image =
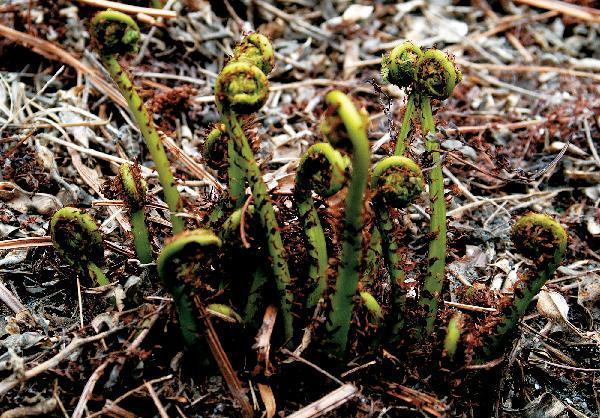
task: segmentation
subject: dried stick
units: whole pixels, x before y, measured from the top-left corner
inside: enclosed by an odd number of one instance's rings
[[[148,382],[145,382],[145,386],[147,389],[161,417],[162,418],[169,418],[169,416],[161,402],[152,386],[152,384]]]
[[[154,8],[143,7],[125,4],[121,2],[102,0],[78,0],[78,2],[86,5],[103,9],[110,9],[133,15],[141,14],[153,17],[172,18],[176,18],[178,14],[174,11]]]
[[[232,395],[240,405],[242,409],[242,413],[244,417],[251,417],[255,415],[239,379],[229,359],[222,346],[219,338],[213,326],[207,311],[199,296],[195,294],[194,302],[200,314],[202,321],[204,322],[207,342],[220,371]]]
[[[597,23],[600,23],[600,10],[589,7],[584,7],[574,4],[570,4],[563,1],[551,0],[516,0],[516,2],[539,8],[557,11],[563,14],[586,21]]]
[[[357,394],[358,390],[353,384],[344,384],[344,385],[333,391],[316,401],[288,416],[288,418],[312,418],[320,416],[337,408],[349,400]]]

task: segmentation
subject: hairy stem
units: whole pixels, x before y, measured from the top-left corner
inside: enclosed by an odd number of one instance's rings
[[[278,290],[280,294],[280,305],[286,338],[292,338],[293,332],[291,309],[293,301],[293,295],[290,288],[291,280],[280,231],[276,218],[273,204],[259,168],[237,115],[230,111],[223,114],[223,122],[226,126],[231,138],[234,142],[236,150],[239,154],[245,169],[245,177],[251,188],[254,206],[258,212],[262,225],[267,234],[267,247],[273,268],[273,272]]]
[[[331,299],[331,311],[329,315],[328,329],[331,334],[331,341],[335,344],[336,355],[343,355],[346,349],[348,336],[360,272],[362,254],[363,204],[367,182],[370,155],[367,133],[367,122],[347,96],[339,91],[333,90],[326,95],[326,102],[332,112],[341,120],[345,134],[351,145],[351,175],[346,200],[341,260],[338,270],[335,291]]]
[[[144,207],[131,212],[130,219],[136,254],[139,260],[143,264],[153,263],[152,247],[149,239],[149,234],[145,219]]]
[[[396,142],[395,155],[401,156],[405,154],[408,147],[410,145],[407,141],[412,125],[412,118],[415,108],[415,94],[411,93],[408,98],[400,131]]]
[[[114,56],[103,56],[103,63],[116,83],[126,100],[145,141],[147,147],[155,164],[161,186],[162,186],[165,200],[171,212],[171,221],[174,234],[184,230],[184,221],[176,214],[183,211],[183,204],[174,179],[170,164],[163,145],[155,126],[153,120],[138,94],[127,74]]]
[[[426,141],[426,147],[431,156],[432,165],[429,177],[429,193],[431,205],[431,214],[430,231],[433,237],[429,243],[428,262],[428,269],[419,300],[419,305],[426,307],[426,319],[425,334],[430,336],[433,331],[437,312],[438,301],[442,290],[445,274],[445,265],[447,240],[446,207],[444,195],[444,184],[442,168],[440,157],[440,146],[436,134],[435,124],[432,113],[429,96],[421,95],[420,100],[421,122],[423,131]]]

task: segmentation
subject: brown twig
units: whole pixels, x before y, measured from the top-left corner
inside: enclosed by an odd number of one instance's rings
[[[27,309],[20,301],[4,284],[0,282],[0,300],[4,303],[16,314],[23,311],[27,311]]]
[[[584,7],[556,0],[515,0],[516,2],[539,8],[556,11],[569,16],[594,23],[600,23],[600,10],[588,7]]]
[[[287,418],[312,418],[321,416],[337,408],[358,394],[358,389],[353,384],[345,384],[314,402],[288,416]]]
[[[194,302],[196,307],[205,326],[206,339],[210,350],[225,381],[227,386],[235,400],[239,403],[242,409],[242,415],[246,417],[252,417],[254,413],[239,379],[235,371],[232,366],[230,361],[222,346],[219,338],[212,324],[209,314],[199,296],[194,294]]]
[[[77,1],[86,5],[103,9],[110,9],[133,15],[141,14],[153,17],[172,18],[176,18],[178,14],[174,11],[154,8],[143,7],[125,4],[121,2],[102,0],[77,0]]]
[[[169,418],[169,416],[157,395],[151,383],[147,382],[145,382],[145,386],[147,389],[161,417],[162,418]]]
[[[291,357],[298,361],[299,361],[311,367],[330,379],[341,385],[344,385],[344,382],[315,364],[306,359],[295,354],[287,349],[283,348],[281,350],[282,353]]]
[[[31,237],[0,241],[0,250],[16,249],[25,248],[45,246],[53,246],[52,240],[50,236],[42,236],[40,237]]]
[[[277,308],[270,304],[265,311],[263,318],[262,324],[256,336],[256,343],[251,347],[257,351],[257,365],[255,369],[254,374],[262,373],[263,376],[267,377],[271,376],[273,372],[270,361],[270,350],[271,346],[270,341],[276,320],[277,312]]]

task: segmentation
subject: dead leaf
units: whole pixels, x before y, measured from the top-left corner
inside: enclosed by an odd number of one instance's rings
[[[266,418],[271,418],[275,416],[276,412],[276,403],[273,392],[270,386],[265,384],[258,383],[258,387],[261,398],[265,406],[266,414]]]

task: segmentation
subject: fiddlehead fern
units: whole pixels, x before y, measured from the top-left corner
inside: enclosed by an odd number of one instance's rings
[[[198,229],[190,231],[184,231],[176,235],[163,248],[157,260],[157,270],[166,288],[172,295],[179,318],[180,326],[185,343],[192,349],[198,349],[201,333],[205,337],[212,354],[227,385],[232,394],[241,405],[244,416],[253,416],[252,409],[234,369],[225,353],[211,321],[207,310],[199,293],[202,281],[198,276],[200,269],[221,246],[221,241],[212,231],[205,229]],[[203,327],[199,324],[201,319]],[[214,304],[213,307],[220,308]]]
[[[198,258],[207,257],[221,246],[221,240],[209,230],[197,229],[198,230],[185,231],[173,237],[162,249],[157,260],[157,271],[165,287],[172,295],[179,318],[179,323],[185,343],[190,347],[196,347],[200,342],[201,331],[198,322],[198,315],[194,308],[193,296],[198,292],[193,283],[195,276],[195,271],[198,267]]]
[[[267,37],[259,33],[255,32],[249,34],[243,38],[241,42],[237,44],[234,50],[233,61],[244,61],[252,64],[259,68],[265,75],[271,72],[275,64],[274,50],[270,41]]]
[[[210,130],[206,137],[202,151],[202,155],[205,162],[210,168],[217,170],[221,169],[223,167],[223,163],[227,158],[228,152],[227,145],[229,141],[226,134],[226,127],[221,123],[216,123]]]
[[[405,277],[404,267],[406,260],[399,252],[402,238],[395,233],[394,223],[390,212],[390,208],[402,209],[411,204],[421,193],[424,187],[424,181],[420,167],[409,158],[398,156],[391,156],[380,161],[373,170],[371,181],[371,186],[374,191],[373,203],[376,213],[378,228],[382,236],[382,244],[384,256],[392,282],[392,312],[389,323],[391,328],[391,335],[395,338],[403,326],[403,321],[405,297],[402,287]]]
[[[428,49],[420,58],[417,64],[417,73],[416,80],[422,96],[426,96],[434,99],[443,100],[450,97],[455,87],[462,80],[462,75],[450,58],[442,51],[435,49]]]
[[[523,255],[534,261],[534,268],[529,270],[513,289],[514,295],[512,303],[503,309],[495,330],[484,347],[484,351],[487,355],[491,354],[500,346],[507,336],[515,327],[526,311],[531,301],[548,279],[550,279],[563,260],[566,252],[569,237],[563,227],[549,216],[535,213],[530,213],[520,218],[512,227],[512,240],[517,250]]]
[[[322,123],[322,131],[331,144],[342,149],[351,150],[351,173],[346,200],[343,239],[341,260],[337,275],[335,291],[331,299],[331,310],[329,316],[328,327],[337,355],[341,355],[345,352],[359,276],[362,254],[363,204],[367,182],[370,154],[369,145],[367,137],[368,116],[358,111],[348,96],[339,91],[329,91],[325,98],[328,108]]]
[[[382,67],[381,71],[383,79],[402,88],[405,87],[412,87],[407,102],[400,131],[396,140],[395,155],[404,155],[408,145],[407,140],[412,124],[412,119],[415,108],[415,102],[416,90],[414,87],[414,83],[417,77],[417,64],[423,55],[422,50],[417,46],[411,42],[407,41],[394,48],[389,54],[384,56],[382,60]]]
[[[286,339],[293,336],[293,328],[291,310],[293,296],[290,287],[291,280],[282,240],[273,205],[259,167],[255,160],[238,115],[247,115],[260,109],[265,103],[269,94],[268,81],[266,75],[257,67],[244,58],[240,61],[231,61],[223,69],[215,82],[215,100],[223,122],[232,141],[247,182],[251,187],[254,205],[259,215],[263,227],[267,234],[267,246],[269,255],[272,260],[274,277],[280,296],[280,305]]]
[[[328,255],[324,233],[312,195],[312,191],[321,196],[330,197],[339,191],[344,185],[346,178],[346,173],[349,163],[347,157],[343,156],[328,143],[319,143],[311,146],[301,158],[296,175],[296,181],[295,194],[300,218],[303,225],[307,238],[310,262],[308,275],[312,282],[316,286],[309,296],[306,304],[307,308],[313,308],[323,294],[327,286]]]
[[[50,232],[54,247],[63,258],[71,265],[89,277],[100,286],[108,285],[109,282],[101,268],[104,262],[104,248],[102,235],[94,218],[90,215],[76,208],[66,207],[54,213],[50,222]]]
[[[147,188],[146,184],[141,175],[139,166],[125,163],[119,167],[119,174],[118,176],[121,195],[130,213],[130,218],[136,254],[140,262],[144,264],[152,263],[153,260],[152,249],[145,217],[145,208]]]
[[[174,233],[184,230],[184,221],[176,215],[183,210],[183,204],[175,182],[168,158],[163,145],[150,114],[138,94],[125,69],[121,65],[118,58],[122,55],[133,54],[137,52],[140,38],[140,31],[135,21],[129,16],[120,12],[110,10],[96,13],[91,22],[91,33],[94,39],[94,44],[98,51],[103,63],[126,100],[143,137],[157,170],[160,183],[163,189],[165,200],[171,212],[171,221]]]
[[[424,53],[418,62],[417,77],[417,87],[419,91],[420,102],[421,124],[426,144],[427,151],[430,153],[432,166],[429,177],[429,193],[431,205],[431,217],[430,228],[433,238],[429,244],[428,263],[428,270],[418,304],[426,308],[426,323],[424,333],[429,335],[433,332],[438,302],[442,289],[445,276],[446,241],[447,241],[446,206],[444,195],[444,182],[440,156],[440,145],[436,135],[435,121],[432,114],[430,97],[438,99],[443,99],[449,97],[456,84],[460,81],[460,73],[455,67],[453,62],[441,51],[431,49]]]

